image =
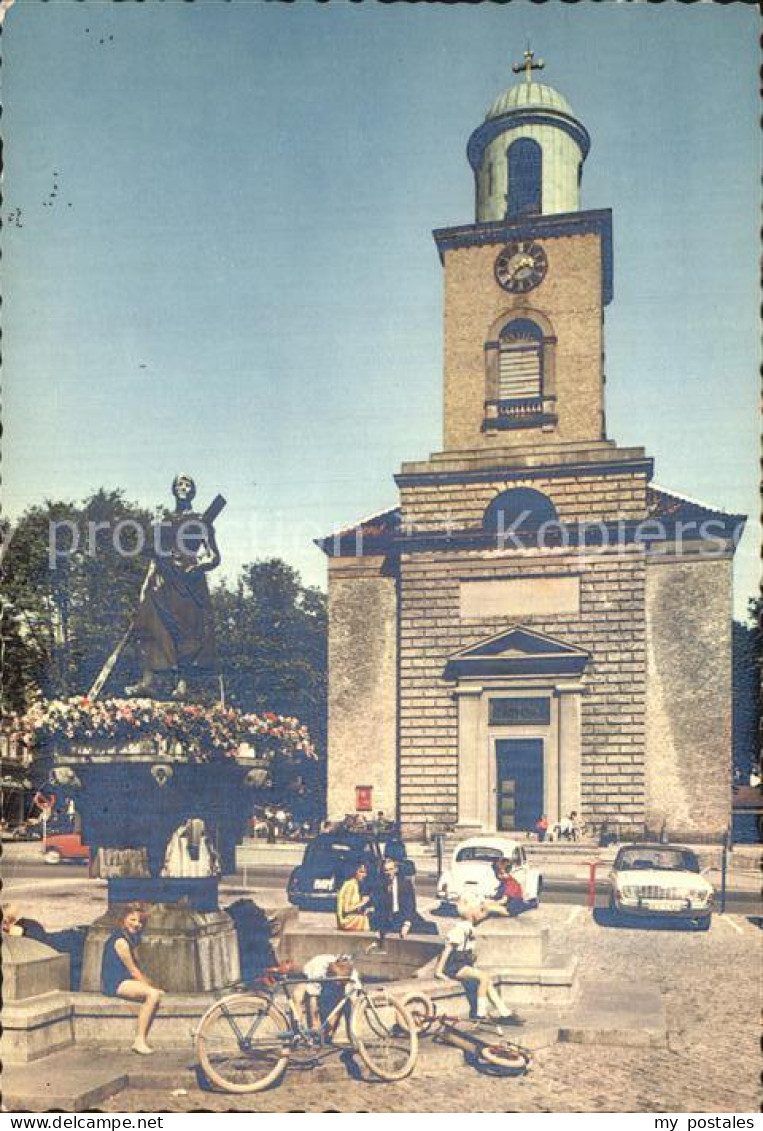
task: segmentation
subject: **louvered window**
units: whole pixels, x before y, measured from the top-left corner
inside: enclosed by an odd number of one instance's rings
[[[499,355],[499,401],[537,398],[541,396],[542,384],[542,332],[532,321],[521,319],[508,324],[501,333]]]

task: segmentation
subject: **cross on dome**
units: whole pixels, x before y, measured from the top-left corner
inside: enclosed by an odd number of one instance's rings
[[[534,53],[529,46],[524,53],[524,63],[512,64],[512,69],[513,73],[518,74],[524,70],[526,74],[526,80],[528,84],[532,82],[532,71],[543,69],[545,65],[543,60],[534,61]]]

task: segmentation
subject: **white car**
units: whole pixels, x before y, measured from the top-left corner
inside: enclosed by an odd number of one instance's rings
[[[687,921],[699,930],[708,930],[711,923],[714,889],[702,873],[696,853],[684,847],[659,844],[633,844],[620,847],[610,875],[610,910],[618,919],[659,917]]]
[[[480,836],[467,839],[456,845],[449,868],[445,869],[439,877],[437,887],[437,895],[444,905],[454,906],[461,897],[492,898],[496,894],[498,883],[494,870],[495,862],[503,858],[510,859],[512,866],[512,874],[522,888],[525,902],[537,905],[539,901],[542,887],[542,875],[529,863],[524,847],[516,841],[502,837]]]

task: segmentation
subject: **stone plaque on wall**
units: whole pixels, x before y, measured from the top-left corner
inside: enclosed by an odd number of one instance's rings
[[[542,615],[564,613],[578,613],[580,609],[580,579],[576,576],[563,577],[544,577],[462,581],[460,587],[460,615],[462,619],[483,619],[508,616],[522,618],[528,615]]]

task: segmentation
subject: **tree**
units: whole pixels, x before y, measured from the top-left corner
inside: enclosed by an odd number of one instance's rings
[[[86,693],[132,617],[147,566],[147,552],[152,543],[151,514],[124,499],[122,492],[101,489],[79,504],[53,500],[27,510],[10,537],[7,524],[3,532],[7,547],[3,563],[2,637],[3,641],[3,707],[6,713],[22,713],[34,697],[59,698]],[[228,702],[242,709],[295,716],[308,726],[318,749],[326,749],[326,600],[319,590],[303,586],[297,572],[283,561],[272,559],[246,565],[234,587],[222,583],[212,593],[220,667]],[[106,696],[120,696],[139,673],[133,648],[127,646],[104,691]]]
[[[57,698],[87,691],[108,654],[128,623],[146,570],[146,558],[135,551],[149,535],[151,514],[125,501],[122,492],[99,490],[79,505],[62,501],[47,501],[26,511],[12,531],[6,522],[2,535],[7,548],[3,563],[2,635],[3,639],[3,710],[21,713],[34,695]],[[135,674],[127,656],[112,684],[112,693],[118,693]]]
[[[737,621],[733,622],[733,757],[735,778],[746,784],[751,769],[758,765],[760,756],[761,720],[761,674],[763,670],[763,632],[761,628],[761,614],[763,610],[763,601],[759,598],[750,602],[749,609],[752,625],[747,625]]]
[[[227,698],[232,704],[245,710],[270,711],[297,717],[308,726],[319,749],[325,749],[326,722],[327,614],[325,596],[316,588],[304,587],[297,572],[279,558],[255,561],[244,568],[234,589],[222,583],[212,594],[218,629],[218,647]]]

